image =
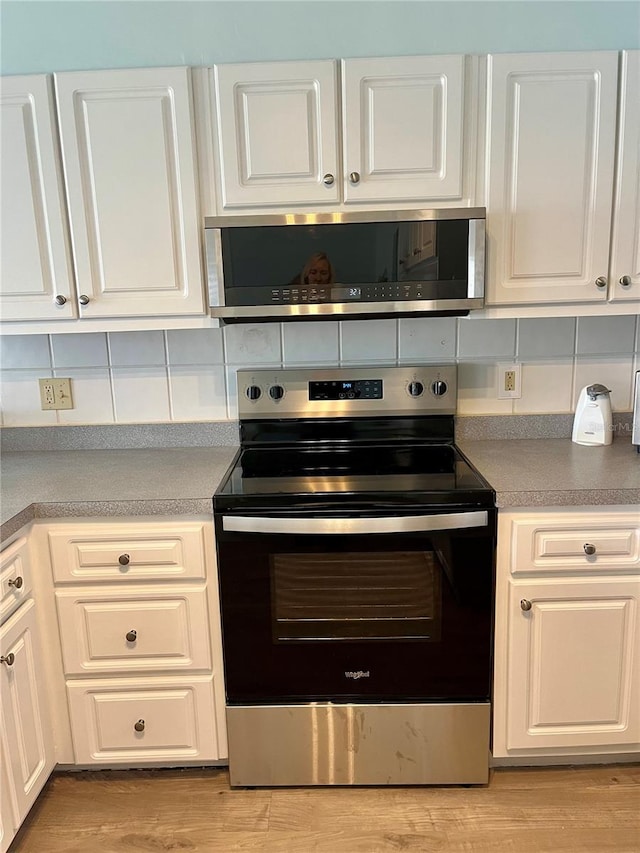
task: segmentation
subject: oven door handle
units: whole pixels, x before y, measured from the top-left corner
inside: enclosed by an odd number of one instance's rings
[[[488,523],[488,511],[468,511],[464,512],[413,516],[353,518],[337,517],[307,517],[301,518],[249,516],[222,516],[223,530],[237,532],[256,533],[334,535],[354,534],[397,533],[461,529],[466,528],[485,527]]]

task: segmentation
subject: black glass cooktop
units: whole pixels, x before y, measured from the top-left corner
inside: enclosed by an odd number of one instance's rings
[[[453,445],[388,446],[311,448],[245,448],[214,497],[214,506],[224,509],[254,505],[279,507],[336,502],[388,506],[392,504],[428,504],[493,506],[493,493],[490,487]]]

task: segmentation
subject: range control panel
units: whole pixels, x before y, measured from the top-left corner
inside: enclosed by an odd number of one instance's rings
[[[455,414],[457,401],[457,369],[455,365],[432,365],[404,366],[388,367],[375,366],[367,367],[304,369],[243,369],[238,371],[238,413],[240,420],[265,418],[364,417],[391,415],[428,414]]]

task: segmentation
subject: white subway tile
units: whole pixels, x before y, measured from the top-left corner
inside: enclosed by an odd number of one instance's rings
[[[515,414],[544,413],[569,413],[573,411],[572,401],[573,359],[555,359],[554,361],[526,362],[521,365],[521,388],[522,396],[513,400]]]
[[[416,319],[399,319],[399,357],[400,361],[449,360],[454,359],[456,354],[456,342],[457,322],[456,318],[416,318]]]
[[[111,393],[111,381],[108,369],[92,368],[74,368],[66,367],[53,372],[55,377],[69,377],[71,381],[71,389],[74,408],[69,410],[58,410],[58,423],[63,424],[106,424],[114,422],[114,417]]]
[[[573,407],[574,411],[580,393],[583,387],[597,383],[602,384],[611,390],[611,403],[613,411],[623,412],[631,410],[632,395],[633,355],[625,357],[582,357],[576,358],[574,372]]]
[[[1,376],[3,426],[32,426],[55,425],[57,421],[55,410],[42,411],[38,379],[51,377],[51,371],[37,370],[19,370],[15,371],[3,370]]]
[[[51,339],[54,367],[58,368],[67,367],[108,367],[108,357],[105,333],[69,333],[52,335]]]
[[[49,339],[47,335],[3,335],[0,339],[0,368],[5,370],[12,369],[51,368],[51,360],[49,348]]]
[[[283,324],[283,359],[286,366],[299,365],[337,365],[339,360],[339,323],[330,321],[316,322],[288,323]]]
[[[170,421],[168,385],[166,368],[112,368],[112,381],[115,409],[115,418],[118,423],[140,423],[164,421]]]
[[[244,365],[253,365],[257,364],[272,365],[281,363],[281,344],[280,339],[281,329],[279,323],[265,323],[252,325],[238,324],[224,327],[224,333],[226,360],[227,364]]]
[[[634,346],[636,320],[634,316],[623,316],[597,317],[578,317],[578,331],[576,351],[576,355],[591,355],[632,353]]]
[[[238,397],[237,370],[242,366],[236,365],[226,365],[227,408],[227,416],[229,419],[238,420]]]
[[[224,364],[223,341],[222,329],[192,329],[190,330],[167,330],[168,363],[172,365],[197,365]]]
[[[157,366],[166,364],[164,341],[164,336],[162,331],[109,332],[110,364],[115,367],[125,367]]]
[[[532,360],[548,358],[554,358],[558,356],[573,356],[575,345],[575,334],[576,322],[574,318],[536,318],[534,319],[522,319],[518,321],[519,326],[518,355],[521,360]]]
[[[475,362],[473,363],[459,363],[458,368],[458,401],[457,410],[459,415],[513,414],[513,401],[498,399],[498,373],[496,364]]]
[[[169,386],[171,397],[172,417],[173,421],[206,421],[227,419],[227,404],[225,384],[225,371],[223,366],[173,366],[169,368]]]
[[[349,321],[341,322],[341,362],[346,363],[374,362],[379,363],[395,363],[397,356],[397,321],[393,319]]]
[[[511,358],[515,357],[515,343],[516,321],[511,319],[503,320],[494,320],[461,318],[458,322],[458,358],[463,359],[472,359],[479,358],[485,360],[492,357]]]

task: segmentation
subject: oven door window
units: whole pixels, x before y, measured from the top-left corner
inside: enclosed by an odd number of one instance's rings
[[[377,553],[283,553],[271,555],[272,638],[275,643],[393,641],[439,641],[441,636],[442,595],[441,590],[441,568],[433,552],[391,552]]]

